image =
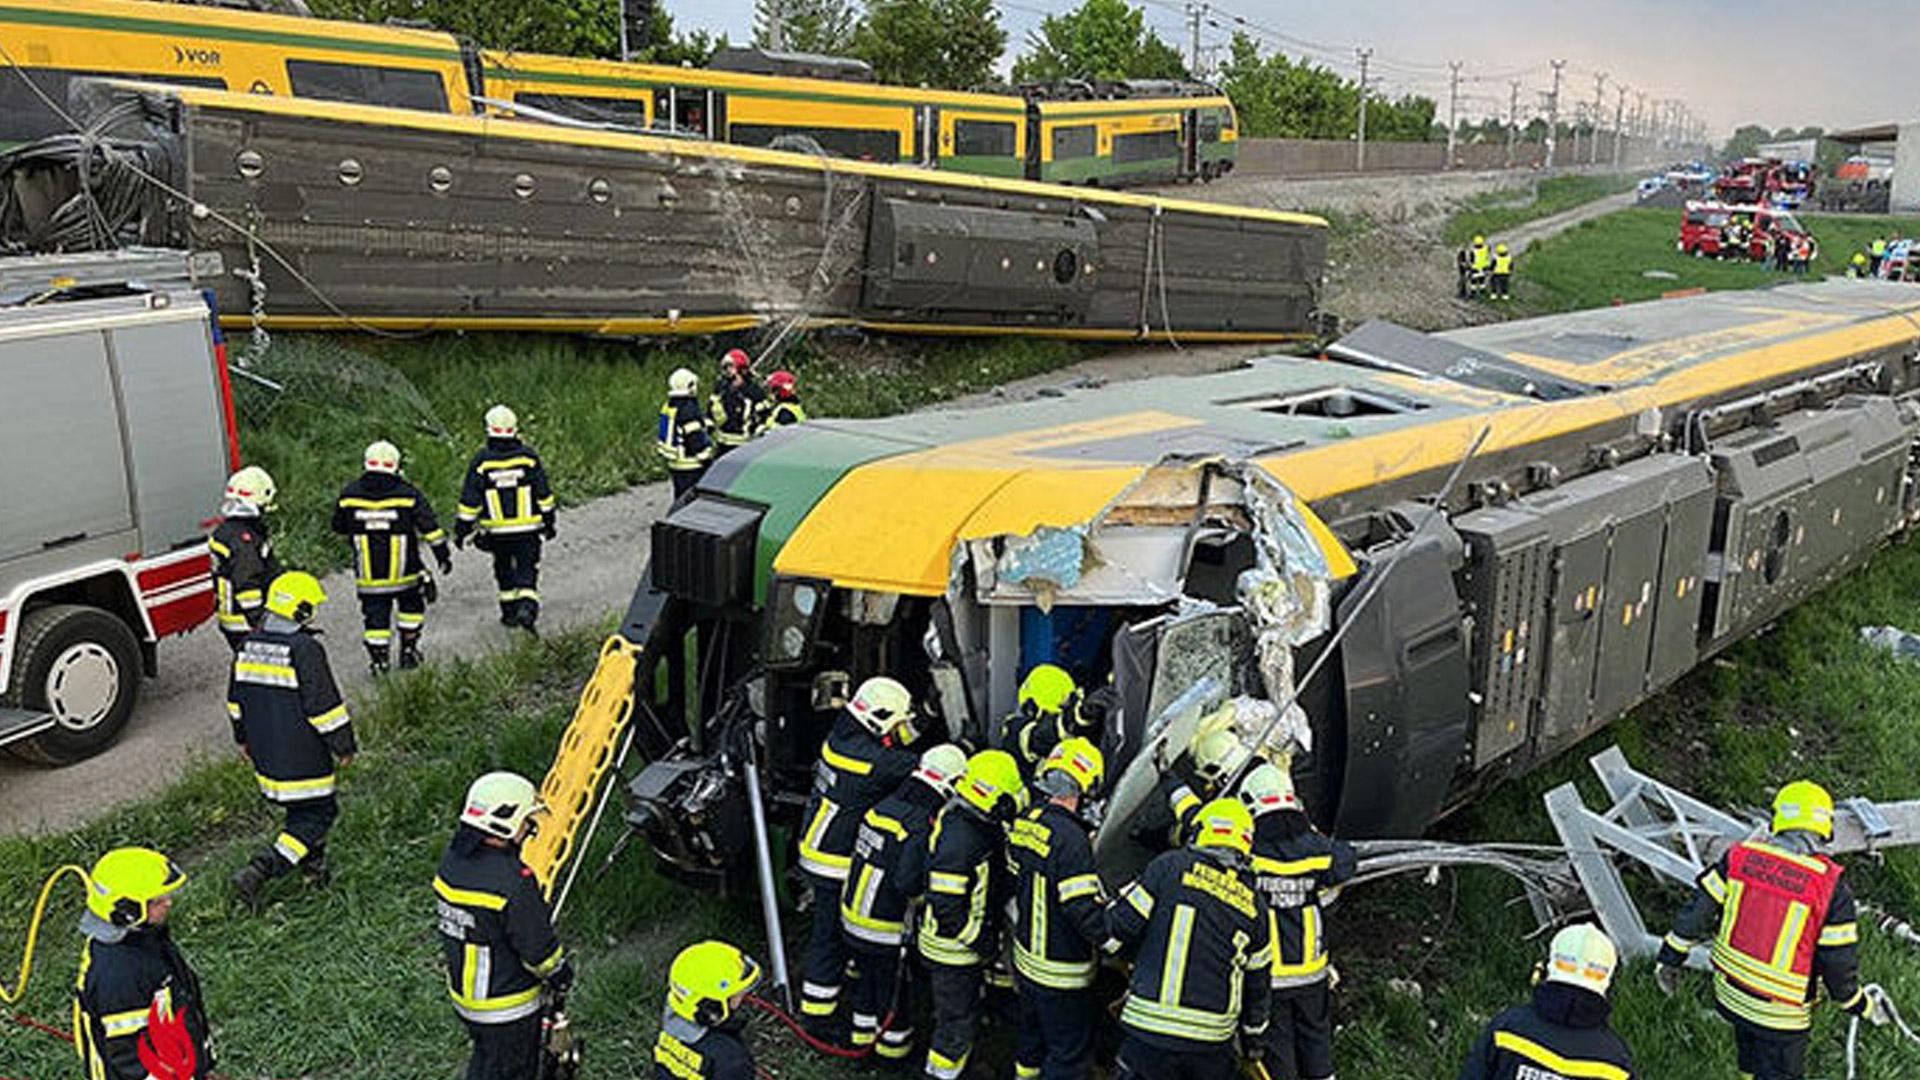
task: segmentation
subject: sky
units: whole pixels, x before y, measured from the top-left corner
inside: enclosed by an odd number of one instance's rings
[[[1202,45],[1224,45],[1235,27],[1251,25],[1263,47],[1306,56],[1352,76],[1355,46],[1372,48],[1370,81],[1388,94],[1425,93],[1446,108],[1449,61],[1462,62],[1461,113],[1465,118],[1507,113],[1512,81],[1518,78],[1523,116],[1553,84],[1549,60],[1564,59],[1562,117],[1576,101],[1594,101],[1596,74],[1605,74],[1602,114],[1610,125],[1620,84],[1647,97],[1683,99],[1721,140],[1739,123],[1758,122],[1772,128],[1818,125],[1831,130],[1887,121],[1920,119],[1920,104],[1903,77],[1919,39],[1914,0],[1845,0],[1835,8],[1802,0],[1348,0],[1216,0],[1203,30]],[[753,0],[664,0],[680,28],[727,32],[735,42],[751,37]],[[1047,14],[1072,9],[1079,0],[996,0],[1013,55]],[[1182,0],[1130,0],[1162,37],[1185,51],[1189,40]]]

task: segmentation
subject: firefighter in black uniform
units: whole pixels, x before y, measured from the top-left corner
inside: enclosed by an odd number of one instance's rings
[[[653,1050],[655,1080],[756,1080],[755,1062],[740,1033],[745,1023],[739,1006],[761,977],[758,965],[734,946],[710,939],[681,950],[670,967],[667,1004]]]
[[[1256,886],[1268,904],[1275,928],[1267,1067],[1275,1080],[1329,1080],[1333,1077],[1330,960],[1326,948],[1321,906],[1356,870],[1355,850],[1347,843],[1326,837],[1315,830],[1293,790],[1289,775],[1273,763],[1261,762],[1243,780],[1239,793],[1255,820],[1252,866]]]
[[[1092,1062],[1094,1028],[1099,1006],[1093,988],[1101,953],[1118,947],[1109,930],[1108,902],[1095,865],[1088,827],[1080,815],[1083,801],[1094,797],[1104,778],[1104,760],[1098,748],[1084,738],[1073,737],[1057,743],[1040,766],[1032,786],[1048,800],[1022,813],[1008,830],[1008,860],[1013,877],[1012,956],[1020,1008],[1020,1030],[1014,1069],[1018,1080],[1084,1080]]]
[[[698,396],[698,377],[690,369],[680,368],[670,374],[668,382],[669,395],[661,406],[656,433],[656,448],[669,472],[676,501],[694,488],[714,457],[715,450],[709,418]]]
[[[540,1067],[543,987],[563,994],[573,982],[573,969],[555,935],[551,911],[537,878],[520,858],[520,846],[536,827],[534,816],[542,810],[534,783],[510,771],[483,774],[470,786],[455,834],[441,861],[433,883],[450,999],[467,1029],[473,1047],[466,1080],[533,1080]]]
[[[880,1061],[901,1062],[909,1054],[913,1037],[914,998],[912,977],[902,978],[910,916],[926,888],[930,837],[935,817],[965,769],[968,757],[957,745],[943,744],[924,751],[913,774],[892,794],[867,811],[858,829],[839,908],[842,935],[851,961],[848,991],[852,1048],[871,1048]]]
[[[797,425],[806,422],[807,416],[797,389],[797,379],[790,371],[780,370],[769,376],[767,389],[772,398],[762,426],[762,433],[785,427]]]
[[[285,808],[284,827],[272,844],[257,854],[232,880],[237,894],[248,907],[257,907],[264,883],[298,868],[310,882],[324,885],[329,878],[325,841],[338,813],[335,768],[346,769],[356,751],[354,731],[321,643],[308,625],[326,596],[317,580],[302,571],[279,575],[269,587],[262,626],[247,637],[232,666],[228,694],[228,709],[236,742],[252,766],[264,798]]]
[[[1253,1062],[1263,1058],[1269,999],[1269,968],[1273,953],[1271,917],[1248,869],[1253,830],[1252,816],[1238,799],[1224,798],[1203,805],[1194,816],[1196,834],[1191,846],[1159,854],[1112,905],[1112,931],[1124,948],[1136,952],[1132,977],[1120,1016],[1124,1039],[1119,1053],[1119,1075],[1147,1080],[1178,1080],[1233,1075],[1240,1071],[1233,1040],[1239,1035],[1241,1057]]]
[[[1608,937],[1591,924],[1577,924],[1561,930],[1551,942],[1548,961],[1538,971],[1531,1001],[1499,1013],[1477,1040],[1458,1075],[1458,1080],[1550,1080],[1564,1076],[1589,1080],[1632,1080],[1636,1075],[1629,1047],[1609,1028],[1610,1004],[1607,995],[1617,964],[1617,951]]]
[[[733,348],[721,359],[719,376],[709,401],[708,414],[714,426],[713,434],[717,456],[748,442],[758,434],[770,408],[767,389],[753,377],[751,359],[745,351]]]
[[[1010,892],[1011,878],[1004,863],[1006,826],[1025,808],[1027,793],[1016,761],[1003,750],[984,750],[973,755],[955,791],[959,798],[949,801],[937,818],[930,841],[928,891],[917,940],[918,951],[928,967],[933,1027],[924,1072],[933,1080],[958,1080],[967,1069],[987,966],[998,956],[999,928]]]
[[[470,533],[479,530],[475,545],[492,556],[502,625],[534,631],[539,611],[538,567],[543,539],[556,537],[556,502],[539,455],[519,440],[517,415],[505,405],[495,405],[485,414],[487,444],[472,460],[465,479],[456,516],[455,544],[462,547]]]
[[[194,1076],[210,1076],[215,1066],[209,1040],[210,1031],[198,978],[171,938],[168,921],[175,894],[187,878],[164,854],[144,848],[126,847],[109,852],[96,862],[88,878],[87,911],[79,921],[84,940],[74,998],[74,1043],[89,1080],[151,1080],[137,1052],[156,1004],[162,1021],[183,1024],[194,1053]]]
[[[847,955],[841,928],[840,901],[860,825],[865,813],[895,791],[917,766],[917,756],[906,747],[915,737],[911,696],[899,682],[885,676],[865,680],[835,722],[824,744],[803,818],[806,824],[799,840],[799,863],[809,882],[811,895],[810,931],[802,975],[802,1012],[804,1021],[818,1037],[830,1038],[838,1035],[836,1019]]]
[[[1043,663],[1032,668],[1022,681],[1017,694],[1016,711],[1004,720],[1002,730],[1002,747],[1014,755],[1025,775],[1031,776],[1037,767],[1062,740],[1076,735],[1093,740],[1098,734],[1086,729],[1081,718],[1082,694],[1070,674],[1054,664]]]
[[[426,497],[400,475],[400,451],[384,439],[368,446],[364,456],[365,472],[341,492],[332,519],[333,532],[350,537],[354,548],[357,590],[363,615],[363,639],[374,675],[387,672],[396,623],[399,641],[398,665],[404,670],[419,667],[418,642],[424,627],[428,587],[421,547],[430,546],[442,575],[452,572],[447,537]]]
[[[222,508],[223,519],[208,537],[218,625],[229,646],[236,654],[248,633],[258,625],[264,609],[265,590],[279,571],[273,556],[266,513],[273,508],[276,491],[272,477],[259,466],[248,466],[234,473],[227,482]]]

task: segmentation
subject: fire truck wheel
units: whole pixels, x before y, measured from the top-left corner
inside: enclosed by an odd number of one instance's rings
[[[56,724],[41,735],[7,747],[16,756],[41,764],[60,765],[77,761],[103,750],[115,740],[126,723],[137,699],[142,672],[138,641],[123,620],[106,611],[85,605],[53,605],[29,611],[22,623],[5,704],[53,714]]]

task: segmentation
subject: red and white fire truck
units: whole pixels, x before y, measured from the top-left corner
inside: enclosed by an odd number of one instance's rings
[[[155,251],[0,260],[0,524],[0,745],[18,756],[53,765],[77,760],[108,746],[126,725],[145,675],[155,674],[159,640],[191,630],[212,616],[214,598],[205,533],[216,521],[225,475],[240,463],[232,391],[224,347],[209,295],[194,284],[219,270],[201,257]]]

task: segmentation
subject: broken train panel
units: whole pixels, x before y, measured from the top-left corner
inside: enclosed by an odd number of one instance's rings
[[[888,166],[647,135],[192,89],[89,84],[75,90],[78,112],[106,124],[108,138],[159,163],[190,204],[116,173],[111,198],[142,210],[118,238],[221,251],[232,267],[260,269],[263,293],[237,277],[220,283],[219,300],[230,321],[245,322],[257,304],[271,328],[357,326],[542,329],[628,334],[707,333],[787,319],[925,332],[1010,332],[1124,338],[1171,332],[1190,338],[1281,340],[1310,336],[1325,252],[1326,223],[1313,217]],[[9,239],[30,244],[76,189],[69,164],[30,147],[8,158],[9,179],[31,195],[13,202]]]
[[[1336,345],[1331,362],[1278,357],[1215,376],[1146,380],[997,408],[875,421],[815,421],[729,454],[655,530],[652,560],[621,633],[648,650],[636,714],[649,765],[629,787],[630,816],[677,872],[715,882],[743,873],[747,834],[737,747],[758,746],[776,821],[796,813],[832,709],[862,677],[884,671],[906,680],[947,732],[989,742],[1027,666],[1053,659],[1090,685],[1112,678],[1122,705],[1105,732],[1120,802],[1142,800],[1125,772],[1158,737],[1217,723],[1224,704],[1251,701],[1259,720],[1238,727],[1247,746],[1292,724],[1273,707],[1297,704],[1307,729],[1290,738],[1296,780],[1322,822],[1351,837],[1413,835],[1487,785],[1552,757],[1861,562],[1912,519],[1916,307],[1898,287],[1836,282],[1655,303],[1435,336],[1376,328]],[[1333,646],[1318,675],[1287,702],[1284,689]]]

